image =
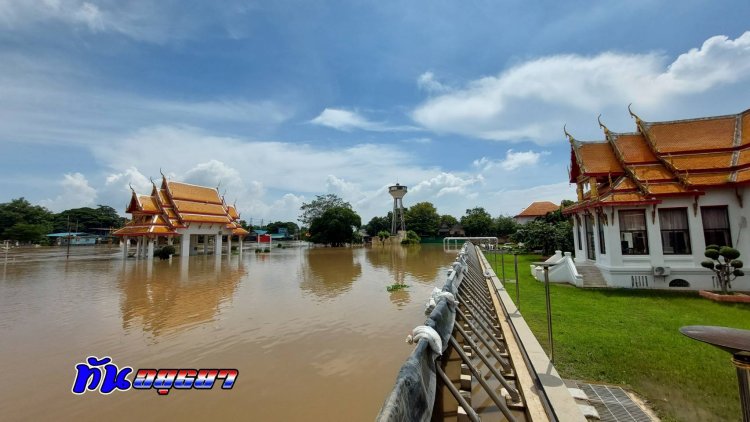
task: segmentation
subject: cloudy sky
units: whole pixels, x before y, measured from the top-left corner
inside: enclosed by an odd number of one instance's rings
[[[563,123],[580,140],[602,139],[597,115],[614,131],[633,131],[634,125],[627,112],[628,103],[644,120],[654,121],[736,113],[750,108],[750,1],[509,1],[377,0],[308,1],[66,0],[0,0],[0,202],[23,196],[54,211],[106,203],[123,212],[129,196],[128,183],[145,194],[161,170],[176,180],[219,187],[228,202],[237,204],[246,220],[295,220],[301,203],[323,193],[336,193],[352,203],[365,222],[392,207],[386,186],[397,181],[410,187],[404,204],[431,200],[440,212],[461,216],[468,207],[483,206],[494,215],[515,214],[532,201],[574,199],[574,190],[567,182],[569,147],[562,134]]]

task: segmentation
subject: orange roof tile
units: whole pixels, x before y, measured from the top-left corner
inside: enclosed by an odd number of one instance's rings
[[[561,206],[548,201],[541,201],[539,202],[534,202],[515,217],[532,217],[545,216],[547,213],[557,211]]]
[[[160,211],[157,203],[156,202],[155,198],[151,196],[142,195],[138,197],[142,212],[147,213],[159,213]]]
[[[729,170],[725,172],[711,173],[705,173],[689,174],[686,176],[687,182],[691,185],[703,186],[718,185],[722,185],[728,183],[732,174]]]
[[[643,124],[647,136],[653,144],[656,151],[661,154],[680,152],[703,151],[728,148],[732,147],[734,143],[736,116],[723,116],[718,117],[670,122],[647,123]]]
[[[641,163],[647,163],[658,162],[658,158],[653,153],[650,147],[642,134],[639,133],[635,134],[615,134],[613,142],[626,164]]]
[[[200,186],[175,182],[168,182],[169,190],[173,199],[184,200],[209,203],[222,205],[223,203],[216,189]]]
[[[635,176],[638,180],[645,181],[668,180],[672,180],[674,177],[672,173],[662,164],[657,164],[653,165],[643,165],[633,166],[632,170]]]
[[[658,195],[673,194],[689,192],[682,185],[676,182],[667,183],[651,184],[648,185],[648,194]]]
[[[737,171],[736,180],[736,182],[740,183],[744,183],[750,181],[750,169],[745,169]]]
[[[249,234],[250,233],[246,230],[240,227],[241,228],[237,228],[233,229],[232,234],[234,235],[238,235],[240,236]]]
[[[719,169],[731,167],[733,152],[720,152],[716,153],[709,153],[682,155],[675,156],[669,155],[663,157],[665,161],[671,164],[677,171],[689,171],[707,169]]]
[[[223,215],[225,216],[212,215],[190,214],[181,214],[182,219],[187,222],[210,223],[221,223],[225,224],[230,222],[229,216]]]
[[[181,215],[185,213],[196,214],[219,215],[226,216],[227,212],[222,205],[180,200],[174,200],[173,202],[176,208],[176,211]]]
[[[576,154],[580,162],[583,175],[604,175],[609,174],[618,175],[623,173],[623,169],[609,144],[605,142],[576,142]]]
[[[632,190],[637,190],[638,188],[636,184],[628,177],[622,177],[614,183],[613,190],[617,191]]]
[[[738,152],[739,156],[737,164],[739,166],[744,166],[750,164],[750,149],[745,149],[745,150]]]
[[[239,219],[239,215],[237,212],[237,211],[234,206],[229,206],[227,207],[229,216],[234,220]]]
[[[149,234],[162,235],[174,235],[178,234],[171,230],[167,227],[153,226],[126,226],[114,232],[113,231],[113,235],[118,236],[145,235]]]
[[[740,145],[744,146],[750,144],[750,110],[746,110],[742,115],[741,130],[742,137],[741,135]]]

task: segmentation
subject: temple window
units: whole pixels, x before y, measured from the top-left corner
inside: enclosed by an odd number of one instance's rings
[[[672,208],[668,209],[659,209],[659,217],[661,232],[662,245],[664,254],[691,254],[690,236],[689,233],[687,208]]]
[[[623,255],[645,255],[649,253],[648,248],[648,239],[646,227],[646,216],[644,210],[622,210],[618,212],[619,216],[620,233],[621,247]]]
[[[604,229],[604,216],[600,211],[597,215],[597,223],[599,240],[600,252],[602,254],[606,254],[606,249]]]
[[[729,226],[728,209],[726,206],[712,206],[708,207],[701,207],[701,212],[705,241],[705,245],[731,246],[731,235]]]

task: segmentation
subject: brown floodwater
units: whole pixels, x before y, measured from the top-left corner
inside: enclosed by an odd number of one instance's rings
[[[279,421],[372,421],[393,385],[397,372],[413,348],[403,341],[412,328],[424,322],[423,308],[432,288],[444,284],[446,271],[456,253],[445,253],[439,244],[412,247],[336,248],[305,248],[275,249],[269,254],[225,257],[199,256],[168,261],[121,260],[117,249],[105,247],[75,247],[67,261],[64,248],[11,252],[11,263],[3,264],[4,254],[0,254],[0,357],[0,415],[2,420],[142,420],[186,418]],[[90,390],[79,397],[71,392],[77,365],[90,356],[110,356],[116,365],[137,368],[237,368],[240,374],[232,390],[173,390],[164,397],[153,390],[116,391],[106,396]],[[407,290],[389,293],[385,286],[398,282],[409,285]]]

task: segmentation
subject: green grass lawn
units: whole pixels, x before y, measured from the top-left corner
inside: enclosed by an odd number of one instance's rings
[[[736,374],[729,354],[713,347],[690,339],[679,333],[678,328],[688,325],[712,325],[750,329],[750,304],[719,304],[700,297],[694,292],[617,289],[584,290],[568,285],[550,285],[555,347],[555,366],[564,378],[623,385],[644,397],[664,421],[736,421],[741,419]],[[519,260],[520,296],[521,312],[541,344],[547,349],[547,336],[544,285],[531,276],[529,266],[530,262],[542,260],[538,255],[520,255]],[[505,255],[505,278],[514,279],[513,255]],[[501,256],[486,255],[501,278]],[[505,283],[508,292],[515,301],[516,284]]]

